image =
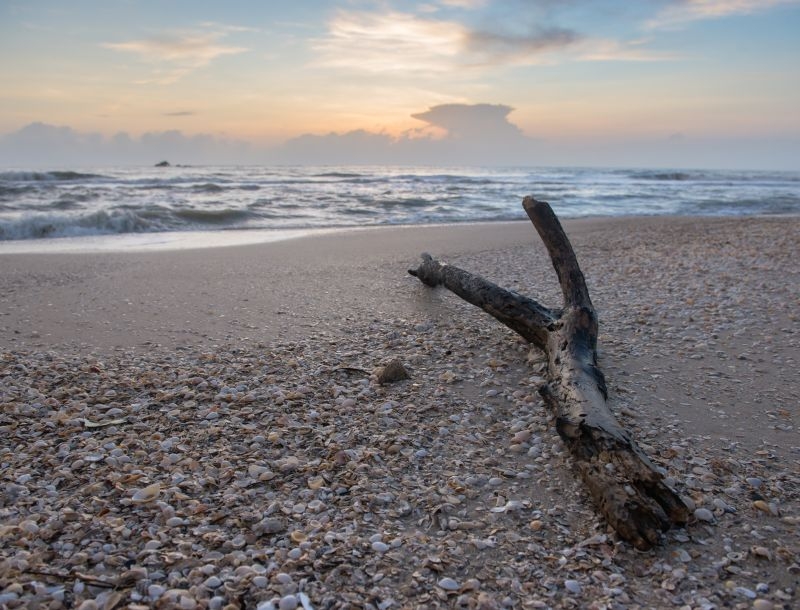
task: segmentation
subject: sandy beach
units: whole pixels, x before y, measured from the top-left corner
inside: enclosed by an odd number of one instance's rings
[[[543,246],[529,222],[384,228],[352,230],[273,243],[176,251],[0,255],[0,607],[361,608],[792,608],[800,597],[800,436],[798,432],[800,333],[800,217],[699,218],[655,217],[564,221],[600,317],[600,365],[608,378],[611,408],[696,514],[687,527],[667,532],[661,546],[645,554],[620,541],[596,513],[537,393],[544,358],[494,320],[445,291],[428,289],[406,273],[424,251],[550,305],[559,305],[559,287]],[[395,358],[405,363],[411,379],[381,387],[373,371]]]

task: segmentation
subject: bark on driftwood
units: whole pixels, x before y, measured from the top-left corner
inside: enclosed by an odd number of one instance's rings
[[[479,307],[544,351],[548,358],[547,382],[538,389],[545,403],[555,416],[557,430],[572,454],[580,474],[599,510],[620,536],[642,550],[651,548],[660,539],[660,532],[675,524],[685,524],[689,511],[676,493],[664,483],[662,475],[608,409],[605,378],[597,365],[596,346],[598,323],[585,281],[570,242],[549,204],[526,197],[523,206],[545,245],[555,268],[563,295],[563,308],[551,309],[461,269],[441,263],[424,253],[422,265],[408,272],[430,287],[443,286],[467,301]]]

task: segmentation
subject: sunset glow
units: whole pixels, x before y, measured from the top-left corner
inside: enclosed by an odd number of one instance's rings
[[[499,126],[509,123],[530,141],[546,142],[554,163],[593,163],[579,152],[589,145],[617,151],[603,162],[622,163],[646,150],[655,163],[675,164],[693,150],[696,164],[797,168],[787,153],[800,157],[800,86],[796,65],[800,54],[800,1],[788,0],[662,0],[647,3],[447,0],[420,2],[369,1],[241,2],[228,3],[127,1],[27,2],[11,0],[0,5],[0,161],[9,165],[9,141],[18,149],[26,125],[41,124],[39,139],[49,137],[44,127],[68,129],[72,137],[106,140],[175,131],[188,138],[202,134],[240,152],[221,155],[218,161],[280,159],[279,148],[297,136],[339,134],[361,130],[391,138],[440,137],[442,128],[413,117],[438,106],[500,104],[513,108]],[[722,153],[734,144],[752,149],[754,156]],[[544,150],[529,163],[548,162]],[[668,152],[679,139],[681,153]]]

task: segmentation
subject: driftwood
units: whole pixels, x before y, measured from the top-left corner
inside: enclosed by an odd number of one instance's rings
[[[570,242],[549,204],[526,197],[523,206],[545,245],[555,268],[563,295],[563,309],[550,309],[531,299],[501,288],[486,280],[461,269],[441,263],[424,253],[422,265],[408,272],[430,287],[443,286],[470,303],[479,307],[546,353],[548,360],[547,381],[538,389],[545,403],[555,416],[557,431],[571,452],[581,476],[599,510],[619,535],[639,549],[648,549],[658,542],[661,532],[674,524],[685,524],[689,511],[676,493],[664,483],[662,475],[611,413],[606,404],[608,396],[604,375],[597,365],[596,346],[598,323],[585,281]]]

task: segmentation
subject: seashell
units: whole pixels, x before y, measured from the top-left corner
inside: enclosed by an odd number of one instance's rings
[[[161,487],[159,483],[155,483],[138,490],[132,495],[131,501],[138,504],[148,503],[156,499],[160,495]]]
[[[456,492],[458,493],[462,493],[466,491],[466,487],[459,481],[455,479],[451,479],[448,483],[448,486]]]
[[[511,443],[515,444],[519,444],[527,442],[531,437],[533,433],[529,430],[520,430],[513,435]]]
[[[751,554],[757,557],[764,558],[772,561],[772,554],[768,548],[761,546],[752,546],[750,550]]]
[[[308,487],[313,490],[317,490],[325,486],[325,480],[321,477],[310,477],[307,482]]]
[[[251,464],[248,468],[248,475],[254,478],[259,478],[263,473],[270,472],[270,468],[265,466],[255,464]]]
[[[753,502],[753,506],[757,509],[770,515],[772,512],[767,502],[763,500],[757,500]]]
[[[307,535],[303,531],[299,530],[294,530],[290,535],[291,541],[298,543],[305,541],[307,539]]]

